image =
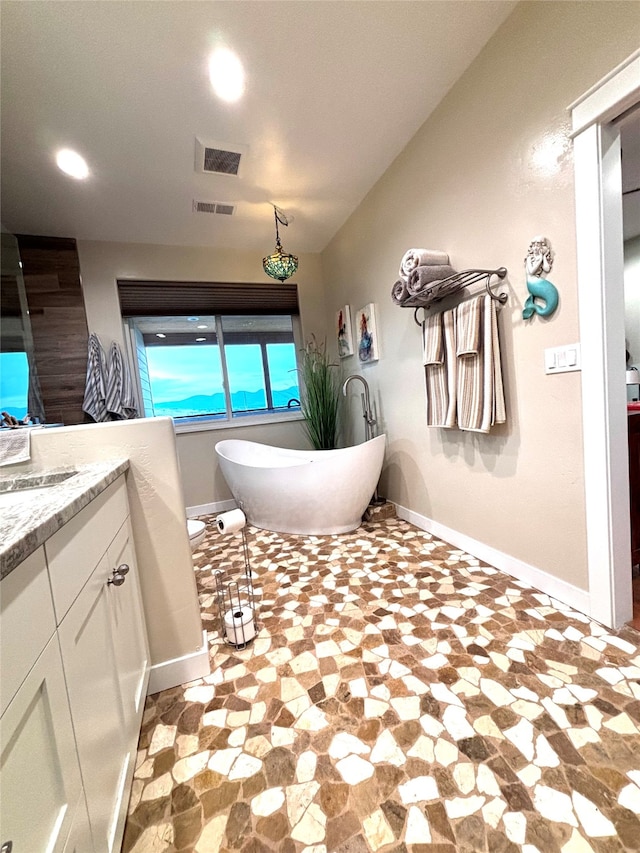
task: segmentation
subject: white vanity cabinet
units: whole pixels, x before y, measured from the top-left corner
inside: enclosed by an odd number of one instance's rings
[[[62,852],[72,831],[77,835],[83,821],[85,827],[84,850],[93,851],[87,824],[86,809],[58,640],[44,552],[42,546],[2,581],[2,614],[0,622],[0,647],[2,674],[2,716],[0,720],[1,759],[0,772],[0,845],[9,841],[13,842],[13,853],[32,853],[38,851]],[[79,823],[74,830],[76,815]]]
[[[53,635],[2,717],[3,754],[1,772],[2,821],[0,828],[0,844],[13,840],[13,853],[31,853],[42,850],[69,853],[115,853],[120,850],[148,676],[148,647],[128,512],[126,486],[122,475],[44,543],[38,552],[45,569],[49,602],[49,629],[53,621]],[[51,799],[61,788],[53,784],[41,769],[43,745],[64,737],[65,749],[58,748],[75,768],[64,788],[67,806],[55,843],[50,843],[40,827],[47,807],[51,814],[54,806],[43,800],[41,808],[31,795],[40,778]],[[11,764],[20,769],[5,768],[5,743],[21,742],[17,727],[24,726],[17,708],[34,704],[33,695],[38,689],[50,717],[38,711],[37,725]],[[49,686],[37,688],[29,683],[42,684],[42,668],[60,683],[59,698]],[[7,640],[7,658],[20,644],[20,635],[5,638],[5,614],[3,601],[2,640]],[[2,581],[3,596],[6,582],[21,583],[23,564]],[[22,827],[42,833],[23,842]],[[21,625],[22,633],[30,633],[31,616]],[[3,683],[5,656],[3,651]]]

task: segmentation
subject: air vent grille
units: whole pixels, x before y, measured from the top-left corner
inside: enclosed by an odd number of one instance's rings
[[[193,206],[194,212],[224,215],[230,216],[234,214],[235,210],[235,205],[227,203],[214,202],[196,201],[194,199]]]
[[[204,171],[221,174],[237,175],[240,166],[241,154],[237,152],[223,150],[215,148],[205,147],[204,152]]]

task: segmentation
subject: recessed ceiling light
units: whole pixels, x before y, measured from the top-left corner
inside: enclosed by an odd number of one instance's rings
[[[166,334],[162,333],[156,333],[156,336],[159,338],[166,338]]]
[[[201,342],[206,341],[206,338],[204,337],[198,337],[197,339],[196,337],[196,342]]]
[[[187,320],[189,322],[195,322],[199,321],[200,318],[198,317],[192,316],[194,317],[188,317]]]
[[[88,166],[83,157],[76,152],[69,149],[61,149],[56,156],[56,162],[59,168],[66,174],[76,179],[84,179],[88,176],[89,172]]]
[[[200,329],[206,329],[208,328],[207,325],[198,325],[197,328]]]
[[[225,47],[217,47],[211,55],[209,61],[209,73],[211,84],[217,96],[226,102],[234,102],[240,99],[244,93],[245,85],[245,75],[241,61],[234,52]]]

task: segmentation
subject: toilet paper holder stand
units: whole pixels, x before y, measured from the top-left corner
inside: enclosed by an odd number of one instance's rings
[[[243,569],[233,574],[219,570],[214,571],[216,598],[219,622],[219,632],[225,643],[239,650],[246,648],[256,635],[256,608],[246,531],[244,527],[241,531],[243,565]]]

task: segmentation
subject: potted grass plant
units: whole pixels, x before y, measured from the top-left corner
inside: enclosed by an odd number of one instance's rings
[[[339,364],[331,362],[326,351],[326,341],[320,345],[313,336],[302,352],[301,366],[299,370],[301,381],[301,411],[305,418],[304,428],[311,443],[316,450],[333,449],[337,446],[340,383]]]

